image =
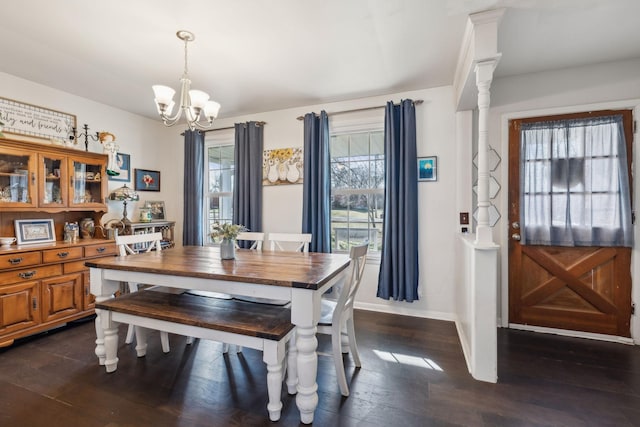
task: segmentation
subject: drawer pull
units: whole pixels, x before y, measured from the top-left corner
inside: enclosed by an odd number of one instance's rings
[[[33,271],[23,272],[19,273],[19,277],[23,278],[24,279],[29,279],[36,275],[36,271],[35,270]]]
[[[13,265],[16,265],[22,262],[23,260],[23,258],[21,257],[17,258],[14,258],[8,259],[8,262]]]
[[[57,255],[59,258],[66,258],[69,254],[69,252],[61,252],[57,253]]]
[[[37,298],[35,297],[33,297],[32,302],[33,309],[37,309]]]
[[[107,249],[104,247],[99,247],[101,248],[96,248],[96,252],[101,253],[105,251]]]
[[[87,286],[85,286],[85,296],[89,296],[89,287]]]

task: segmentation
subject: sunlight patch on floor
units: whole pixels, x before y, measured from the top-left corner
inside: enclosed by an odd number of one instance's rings
[[[373,350],[374,354],[375,354],[382,360],[389,362],[403,364],[413,366],[420,367],[442,372],[443,370],[439,365],[432,360],[428,358],[424,358],[385,351]]]

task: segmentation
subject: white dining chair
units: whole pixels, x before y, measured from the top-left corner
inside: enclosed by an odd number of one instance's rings
[[[239,234],[237,240],[248,240],[254,242],[251,248],[258,251],[262,251],[265,233],[257,232],[245,232]],[[284,306],[290,303],[288,300],[277,300],[265,298],[258,297],[244,296],[235,296],[232,298],[239,300],[249,302],[273,305],[279,305]],[[290,240],[295,242],[298,240]],[[273,234],[269,234],[270,237]]]
[[[268,239],[270,242],[270,250],[275,251],[286,251],[303,252],[307,253],[309,250],[309,245],[313,235],[309,233],[268,233]]]
[[[345,280],[337,300],[322,299],[321,317],[318,324],[317,333],[328,334],[332,336],[332,350],[338,383],[342,396],[349,396],[349,388],[347,383],[342,354],[350,351],[356,367],[362,367],[355,337],[355,329],[353,317],[353,306],[357,292],[361,282],[368,250],[368,243],[358,246],[353,246],[350,251],[351,265],[351,270],[349,278]]]
[[[261,232],[243,232],[238,234],[236,241],[248,241],[253,242],[249,248],[250,249],[255,250],[262,251],[263,244],[265,233]],[[235,247],[238,247],[237,243]]]
[[[116,245],[118,246],[120,256],[124,256],[133,255],[144,252],[149,252],[153,250],[161,251],[161,242],[163,237],[161,233],[151,233],[128,235],[117,235],[115,238]],[[165,354],[170,351],[168,332],[160,331],[162,349]],[[130,344],[133,342],[134,330],[134,326],[129,324],[128,328],[125,343]],[[135,282],[128,282],[129,292],[136,292],[140,289],[140,284]]]

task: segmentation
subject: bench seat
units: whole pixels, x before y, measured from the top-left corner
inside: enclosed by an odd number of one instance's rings
[[[177,294],[144,290],[95,303],[104,326],[111,327],[114,321],[136,325],[136,350],[139,358],[146,355],[147,339],[147,328],[160,330],[187,336],[213,340],[261,350],[263,354],[263,360],[267,365],[267,381],[269,400],[267,407],[270,419],[274,421],[279,419],[282,406],[280,397],[283,377],[283,367],[287,341],[291,339],[295,326],[290,322],[291,312],[289,308],[250,303],[241,301],[202,297],[185,293]],[[110,371],[117,369],[117,339],[105,341],[105,345],[116,346],[116,348],[107,348],[107,354],[114,354]],[[295,347],[289,357],[294,360]]]

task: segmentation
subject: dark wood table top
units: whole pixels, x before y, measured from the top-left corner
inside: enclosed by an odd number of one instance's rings
[[[271,251],[261,252],[237,248],[235,260],[220,260],[219,248],[208,246],[184,246],[158,252],[152,252],[123,257],[113,257],[87,261],[85,266],[99,268],[202,278],[310,289],[318,289],[346,269],[351,261],[347,254],[308,253]]]

